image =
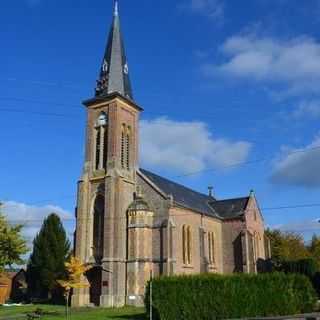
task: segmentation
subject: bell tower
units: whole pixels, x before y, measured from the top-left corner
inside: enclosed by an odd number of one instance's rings
[[[127,292],[126,266],[127,244],[127,211],[134,198],[136,187],[136,172],[138,168],[138,130],[139,116],[142,109],[134,102],[131,86],[128,67],[120,25],[118,1],[114,3],[113,20],[96,87],[94,97],[84,102],[87,112],[86,145],[85,162],[82,175],[78,185],[78,196],[76,214],[77,221],[75,239],[75,255],[84,262],[89,264],[93,267],[88,273],[87,278],[90,284],[90,289],[80,289],[75,291],[72,302],[74,306],[81,306],[91,304],[113,307],[121,306],[125,304]]]

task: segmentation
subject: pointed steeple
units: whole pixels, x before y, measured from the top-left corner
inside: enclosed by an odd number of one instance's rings
[[[96,94],[97,97],[105,96],[109,94],[117,92],[127,98],[133,100],[128,64],[126,57],[123,40],[120,27],[120,22],[118,5],[118,1],[115,0],[114,5],[113,20],[103,61],[100,72],[99,80],[97,81]]]

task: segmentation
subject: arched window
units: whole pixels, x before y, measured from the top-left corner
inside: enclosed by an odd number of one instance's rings
[[[183,256],[183,264],[187,264],[187,226],[183,226],[182,231],[182,240]]]
[[[209,258],[209,262],[210,264],[214,264],[215,262],[215,239],[214,234],[213,232],[209,232],[208,235],[208,244]]]
[[[103,168],[105,169],[107,168],[108,154],[108,127],[106,127],[108,126],[104,127],[104,133],[103,138],[104,136],[103,147]]]
[[[183,250],[183,264],[188,265],[190,265],[192,262],[192,238],[191,227],[186,225],[184,225],[182,229],[182,238],[183,244],[182,242]]]
[[[107,116],[103,111],[99,116],[96,122],[95,131],[95,169],[97,170],[101,170],[106,168],[107,161],[108,147],[108,118]]]
[[[255,231],[254,238],[254,245],[255,255],[255,259],[258,259],[260,256],[260,237],[258,233],[256,232]]]
[[[97,127],[96,130],[96,144],[95,161],[95,169],[98,170],[99,170],[100,166],[100,161],[101,143],[101,127]]]
[[[100,262],[103,256],[104,240],[104,222],[105,214],[104,216],[105,209],[104,211],[105,204],[104,197],[100,195],[98,195],[96,199],[94,204],[93,221],[93,254],[97,262]]]

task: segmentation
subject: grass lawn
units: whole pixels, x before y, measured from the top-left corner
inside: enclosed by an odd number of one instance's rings
[[[115,309],[91,308],[82,308],[72,309],[71,314],[71,320],[137,320],[146,320],[144,310],[140,308],[126,307],[127,308]],[[14,319],[14,316],[18,316],[25,315],[34,311],[38,308],[47,311],[54,313],[55,314],[43,316],[41,319],[44,320],[64,320],[65,311],[64,307],[57,306],[43,305],[31,305],[33,306],[11,307],[0,307],[0,320]],[[19,317],[19,319],[24,319]]]

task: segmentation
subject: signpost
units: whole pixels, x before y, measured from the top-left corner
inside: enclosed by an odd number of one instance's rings
[[[154,271],[150,270],[150,300],[149,298],[150,302],[150,320],[153,320],[153,316],[152,301],[152,294],[153,286],[152,288],[153,284],[152,282],[153,278],[153,272]]]

